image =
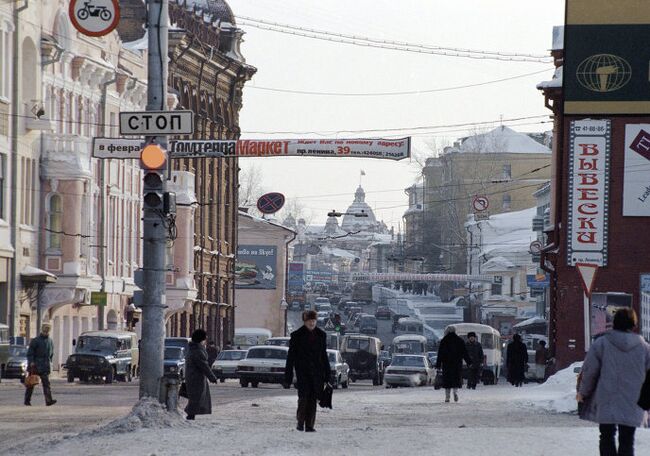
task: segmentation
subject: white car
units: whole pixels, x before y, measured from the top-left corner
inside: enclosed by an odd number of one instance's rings
[[[245,350],[225,350],[220,352],[212,366],[212,370],[215,376],[223,383],[228,378],[238,378],[236,371],[237,367],[239,361],[245,358],[247,351]]]
[[[386,369],[384,378],[387,388],[399,386],[422,386],[432,384],[435,376],[435,369],[427,357],[423,355],[399,354],[394,354],[390,366]]]
[[[240,381],[241,387],[246,387],[250,384],[253,388],[257,388],[259,383],[276,383],[283,384],[285,368],[288,351],[288,347],[268,345],[250,347],[248,351],[246,358],[238,362],[236,373]]]
[[[332,386],[336,389],[339,385],[344,389],[348,387],[349,381],[349,366],[343,359],[339,350],[328,349],[327,351],[332,377],[330,381]]]

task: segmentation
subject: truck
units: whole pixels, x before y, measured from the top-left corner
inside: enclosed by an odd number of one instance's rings
[[[372,284],[365,282],[357,282],[353,284],[351,300],[368,304],[372,303]]]

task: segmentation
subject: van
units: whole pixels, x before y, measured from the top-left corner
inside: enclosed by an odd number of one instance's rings
[[[380,356],[382,346],[380,338],[357,334],[342,336],[340,351],[343,358],[350,368],[349,375],[350,381],[354,382],[358,379],[371,379],[374,385],[381,385],[383,382],[384,370],[383,363]]]
[[[264,345],[269,338],[272,337],[272,333],[269,329],[263,328],[236,328],[233,343],[233,348],[240,348],[244,349],[259,345]]]
[[[391,345],[391,354],[425,354],[427,350],[427,340],[425,336],[414,334],[404,334],[394,338]]]
[[[484,360],[481,378],[483,384],[488,385],[496,384],[502,369],[501,337],[499,331],[487,325],[471,323],[460,323],[452,325],[456,328],[456,334],[466,341],[468,332],[476,332],[478,341],[482,344],[484,355]]]
[[[139,373],[139,351],[137,334],[129,331],[109,330],[102,331],[91,331],[82,333],[73,343],[75,347],[75,353],[69,356],[66,362],[67,380],[70,384],[77,378],[83,381],[87,381],[97,378],[103,378],[106,383],[111,383],[116,380],[129,381]]]

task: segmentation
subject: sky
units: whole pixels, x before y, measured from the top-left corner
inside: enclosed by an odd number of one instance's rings
[[[503,123],[519,131],[544,131],[552,128],[548,116],[514,122],[507,119],[550,115],[535,84],[552,78],[553,63],[466,58],[372,48],[310,38],[255,28],[251,19],[386,41],[396,41],[451,48],[548,56],[552,41],[552,27],[564,23],[564,0],[448,0],[229,0],[239,27],[246,32],[241,50],[249,64],[257,68],[257,74],[246,84],[240,119],[242,138],[272,138],[413,137],[417,156],[432,155],[426,144],[433,145],[438,149],[474,132],[486,131]],[[263,172],[262,185],[265,190],[281,192],[290,200],[295,199],[310,212],[313,224],[324,224],[328,210],[346,211],[361,180],[367,200],[379,218],[397,229],[408,203],[404,190],[420,177],[420,168],[414,158],[399,162],[352,158],[266,158],[239,159],[242,170],[257,165]],[[266,89],[285,89],[310,92],[367,94],[363,96],[308,95],[271,91]],[[430,92],[434,89],[446,89],[536,73],[506,81],[459,89]],[[403,95],[384,95],[388,92],[416,92]]]

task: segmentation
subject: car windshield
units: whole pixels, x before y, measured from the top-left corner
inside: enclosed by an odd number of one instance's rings
[[[84,351],[103,352],[108,351],[112,352],[116,351],[117,347],[117,340],[113,338],[102,337],[94,336],[80,337],[77,346],[79,351]]]
[[[221,360],[226,360],[230,361],[235,360],[239,360],[243,359],[246,355],[246,351],[221,351],[216,359]]]
[[[328,358],[330,363],[336,363],[337,361],[336,353],[328,352]]]
[[[394,351],[398,353],[423,353],[423,346],[422,342],[416,341],[402,341],[394,345]]]
[[[347,344],[347,348],[350,349],[356,349],[365,351],[369,351],[370,343],[371,342],[367,339],[349,338]]]
[[[179,347],[166,347],[164,351],[164,359],[172,360],[173,359],[180,359],[184,357],[183,349]]]
[[[26,357],[27,353],[27,347],[10,347],[9,351],[9,355],[13,357]]]
[[[267,359],[286,359],[287,355],[287,351],[267,348],[255,348],[250,350],[249,349],[246,359],[258,358]]]
[[[418,367],[424,367],[424,358],[417,356],[396,356],[392,358],[391,366],[397,366]]]

